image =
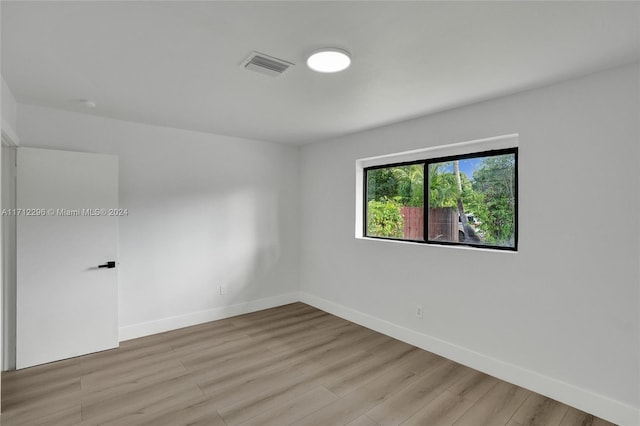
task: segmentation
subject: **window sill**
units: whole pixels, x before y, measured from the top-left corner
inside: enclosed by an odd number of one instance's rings
[[[395,244],[405,244],[417,246],[434,247],[449,249],[474,251],[511,254],[518,254],[519,250],[499,249],[487,247],[479,247],[462,245],[448,244],[426,243],[402,240],[398,240],[379,238],[364,237],[356,236],[355,240],[361,240],[390,243]]]

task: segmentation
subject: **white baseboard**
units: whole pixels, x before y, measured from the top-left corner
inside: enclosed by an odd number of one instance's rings
[[[434,353],[521,387],[528,389],[622,426],[640,426],[640,413],[639,409],[609,398],[515,365],[475,352],[471,350],[406,328],[301,291],[300,301],[337,316]]]
[[[296,292],[275,296],[213,309],[141,323],[120,327],[119,332],[120,341],[128,340],[208,322],[222,319],[266,309],[297,302],[299,301],[299,294]]]

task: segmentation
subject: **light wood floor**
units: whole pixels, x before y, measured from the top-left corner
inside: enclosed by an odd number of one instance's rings
[[[580,411],[300,303],[281,307],[125,342],[118,349],[2,374],[2,425],[172,425],[312,425],[316,426],[349,425],[353,426],[390,425],[520,426],[529,425],[565,426],[612,425]]]

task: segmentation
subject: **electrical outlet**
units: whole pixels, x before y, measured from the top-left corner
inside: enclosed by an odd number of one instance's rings
[[[220,285],[219,289],[220,295],[226,295],[228,291],[228,289],[226,285]]]
[[[416,318],[421,319],[423,318],[423,307],[419,305],[416,308]]]

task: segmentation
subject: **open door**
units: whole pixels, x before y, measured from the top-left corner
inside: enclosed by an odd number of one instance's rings
[[[29,148],[17,148],[17,252],[16,367],[22,368],[118,347],[117,270],[118,226],[118,161],[116,156]]]

